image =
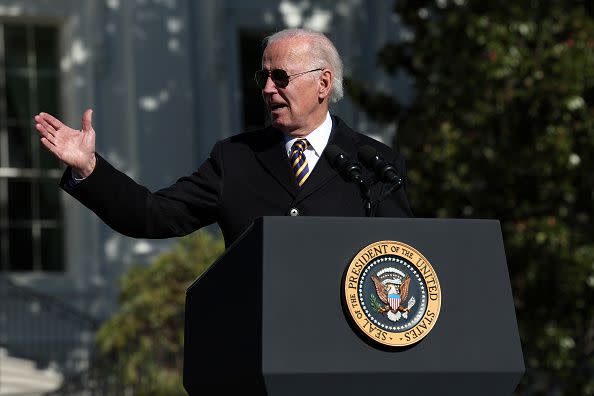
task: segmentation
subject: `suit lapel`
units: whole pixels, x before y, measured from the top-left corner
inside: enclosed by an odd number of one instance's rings
[[[296,203],[304,199],[322,187],[335,177],[338,177],[338,174],[332,167],[323,152],[322,154],[308,179],[298,192],[296,199]],[[353,153],[356,153],[356,147],[353,139],[353,135],[341,120],[333,116],[333,126],[331,135],[327,145],[333,144],[336,145],[345,151],[352,158]]]
[[[297,195],[296,200],[299,201],[305,198],[317,190],[324,185],[330,180],[338,174],[332,168],[323,154],[319,159],[316,165],[312,171],[308,179],[302,186],[299,190]]]
[[[270,127],[267,131],[263,132],[263,136],[258,145],[254,149],[256,157],[262,165],[271,175],[291,196],[296,197],[298,190],[289,162],[285,149],[284,139],[281,133]]]

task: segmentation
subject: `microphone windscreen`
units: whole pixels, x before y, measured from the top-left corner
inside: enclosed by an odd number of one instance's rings
[[[324,151],[328,159],[333,166],[335,165],[335,161],[338,156],[343,152],[338,146],[334,145],[327,145]]]
[[[377,150],[369,145],[365,145],[361,147],[360,148],[358,152],[358,158],[365,166],[369,167],[373,167],[375,162],[374,160],[378,154]]]

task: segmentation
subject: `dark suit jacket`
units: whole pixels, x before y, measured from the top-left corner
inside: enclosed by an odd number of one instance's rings
[[[70,187],[70,171],[66,170],[61,182],[63,188],[95,213],[116,231],[129,236],[143,238],[163,238],[186,235],[201,227],[218,222],[228,247],[257,217],[287,215],[293,207],[303,216],[365,216],[364,203],[358,188],[348,183],[332,169],[325,155],[321,157],[304,185],[299,189],[296,184],[285,149],[282,133],[270,127],[261,130],[237,135],[219,142],[215,145],[209,157],[195,173],[180,179],[169,187],[153,193],[113,167],[98,154],[96,168],[90,176],[74,187]],[[333,127],[329,143],[337,145],[355,159],[359,146],[368,145],[375,147],[384,158],[395,165],[404,179],[406,169],[403,158],[384,145],[362,134],[354,132],[339,118],[333,116]],[[412,215],[403,187],[378,205],[375,215],[386,217],[408,217]],[[372,189],[372,194],[377,197],[385,187],[379,183]],[[366,170],[363,177],[373,177]]]

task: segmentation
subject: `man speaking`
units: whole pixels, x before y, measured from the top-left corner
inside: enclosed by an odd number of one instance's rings
[[[268,37],[262,59],[262,69],[256,72],[255,78],[270,116],[271,125],[263,129],[234,136],[216,143],[209,157],[193,174],[181,178],[173,185],[155,192],[151,192],[114,168],[95,151],[95,132],[92,126],[92,110],[85,111],[82,118],[82,130],[74,130],[49,114],[41,113],[34,118],[43,145],[68,166],[60,183],[62,188],[90,209],[115,230],[128,236],[142,238],[165,238],[185,235],[214,222],[219,223],[227,247],[257,218],[263,216],[366,216],[366,202],[375,199],[373,211],[377,217],[408,217],[412,215],[404,188],[394,188],[390,184],[379,181],[366,191],[350,181],[347,174],[337,172],[333,159],[323,154],[328,145],[342,158],[356,158],[361,149],[371,150],[392,167],[392,171],[404,179],[405,167],[403,158],[384,145],[349,128],[343,121],[329,113],[329,104],[342,98],[342,62],[332,42],[321,33],[300,29],[288,29]],[[372,180],[376,177],[372,171],[362,170],[361,180]]]

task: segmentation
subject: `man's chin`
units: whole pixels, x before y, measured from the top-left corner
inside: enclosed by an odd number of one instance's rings
[[[282,118],[278,117],[276,119],[273,115],[271,122],[271,125],[276,129],[280,130],[281,132],[285,133],[290,130],[290,129],[289,125],[285,122],[283,122]]]

